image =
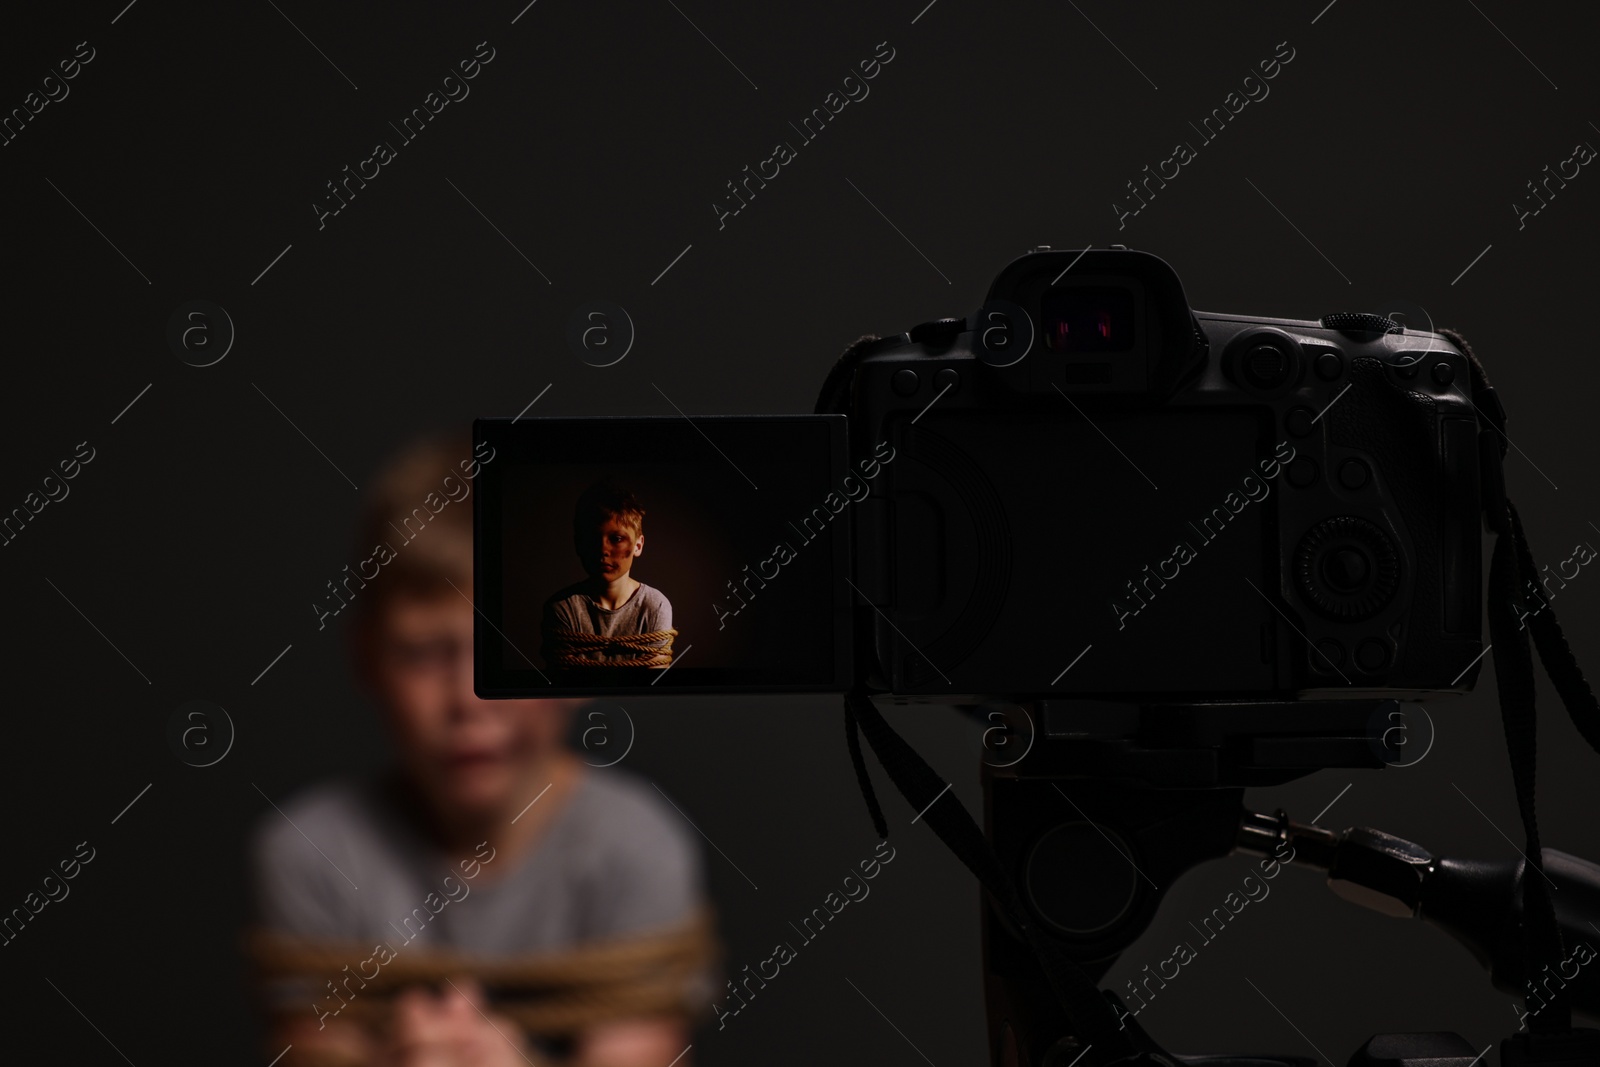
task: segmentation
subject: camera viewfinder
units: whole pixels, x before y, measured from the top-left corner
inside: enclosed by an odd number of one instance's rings
[[[1128,288],[1105,286],[1069,286],[1048,289],[1041,299],[1041,314],[1045,343],[1050,350],[1071,353],[1124,353],[1133,350],[1135,341],[1135,305],[1133,293]]]

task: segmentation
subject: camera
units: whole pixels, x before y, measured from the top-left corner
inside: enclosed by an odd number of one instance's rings
[[[860,611],[859,661],[874,687],[910,698],[938,699],[947,694],[1284,699],[1430,693],[1471,687],[1463,672],[1480,653],[1479,427],[1464,355],[1440,335],[1403,330],[1373,314],[1329,315],[1317,322],[1191,311],[1176,273],[1157,256],[1120,249],[1026,253],[998,274],[979,313],[860,346],[824,388],[828,409],[849,414],[853,453],[886,439],[897,455],[878,490],[858,508],[854,582],[871,606]]]
[[[976,312],[853,343],[829,371],[811,415],[480,419],[475,425],[475,687],[485,697],[806,691],[843,693],[850,754],[875,830],[889,834],[857,737],[864,734],[899,794],[984,885],[984,984],[992,1063],[1169,1062],[1134,1018],[1155,990],[1128,982],[1128,998],[1096,988],[1114,961],[1146,931],[1166,891],[1189,867],[1237,851],[1264,856],[1264,878],[1290,862],[1319,869],[1351,901],[1436,922],[1492,966],[1500,986],[1517,991],[1594,918],[1583,906],[1597,869],[1537,843],[1533,802],[1533,677],[1516,594],[1535,565],[1503,481],[1505,413],[1465,340],[1360,311],[1296,320],[1192,311],[1176,272],[1157,256],[1117,247],[1028,252],[1002,269]],[[1404,703],[1471,689],[1485,652],[1479,615],[1488,605],[1509,746],[1516,752],[1527,866],[1453,861],[1368,827],[1338,832],[1245,808],[1244,792],[1332,767],[1377,768],[1407,758]],[[876,704],[946,704],[991,723],[1005,759],[982,761],[983,825],[943,796],[951,787],[897,735]],[[1553,615],[1541,608],[1527,629],[1580,728],[1596,705]],[[1379,1035],[1351,1063],[1416,1063],[1471,1049],[1454,1033]],[[1548,1018],[1561,1039],[1600,1049],[1600,1032],[1565,1029],[1565,1005]],[[1503,1046],[1505,1062],[1534,1062],[1544,1045],[1523,1034]],[[1497,539],[1485,598],[1481,522]],[[1552,901],[1525,869],[1577,890]],[[1571,1005],[1593,1011],[1593,986],[1564,993]],[[1306,1062],[1253,1055],[1216,1064]]]
[[[506,458],[486,465],[478,503],[478,602],[494,627],[479,627],[478,689],[492,695],[698,690],[865,690],[908,702],[966,704],[993,697],[1226,700],[1411,699],[1470,689],[1481,650],[1480,435],[1467,358],[1445,337],[1358,312],[1301,320],[1191,311],[1175,270],[1156,256],[1123,248],[1031,251],[1002,269],[977,313],[857,342],[829,372],[813,416],[479,420],[475,435]],[[528,573],[533,546],[575,575],[565,540],[576,497],[605,480],[627,483],[645,514],[635,573],[672,602],[671,626],[656,626],[648,656],[569,666],[539,656],[552,627],[534,608],[563,576]],[[591,574],[586,589],[605,590],[589,623],[601,630],[627,590]]]

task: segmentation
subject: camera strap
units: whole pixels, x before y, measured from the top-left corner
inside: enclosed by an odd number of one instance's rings
[[[1085,1044],[1083,1055],[1086,1064],[1101,1065],[1160,1051],[1140,1029],[1120,1025],[1117,1013],[1093,980],[1040,931],[1023,904],[1013,879],[998,859],[992,845],[962,803],[955,796],[942,796],[950,787],[892,727],[863,691],[845,693],[847,743],[860,787],[879,837],[888,839],[887,824],[870,780],[857,733],[864,733],[878,759],[901,794],[958,859],[977,877],[1002,915],[1034,953],[1065,1016],[1065,1023]]]
[[[1525,838],[1524,853],[1527,865],[1520,880],[1523,919],[1527,936],[1523,939],[1525,979],[1535,981],[1543,963],[1557,965],[1563,955],[1560,933],[1547,887],[1535,803],[1537,749],[1534,677],[1527,632],[1519,627],[1513,605],[1522,588],[1517,538],[1520,528],[1513,505],[1506,499],[1496,508],[1497,531],[1489,578],[1489,620],[1497,687],[1512,777]],[[1570,1004],[1564,991],[1558,991],[1543,1010],[1531,1017],[1530,1028],[1538,1031],[1570,1028]]]
[[[999,917],[1027,944],[1039,964],[1061,1010],[1064,1026],[1082,1039],[1084,1067],[1098,1067],[1135,1057],[1167,1064],[1173,1063],[1134,1020],[1123,1024],[1115,1008],[1090,977],[1038,929],[1023,904],[1013,879],[999,860],[989,840],[957,797],[942,797],[949,786],[887,722],[863,689],[844,694],[847,742],[858,783],[878,836],[888,839],[888,827],[867,769],[859,739],[862,732],[900,793],[982,885]],[[867,349],[884,339],[867,333],[848,346],[827,375],[814,410],[820,413],[843,411],[854,384],[854,371]]]
[[[1474,396],[1481,423],[1480,446],[1485,522],[1496,535],[1489,576],[1488,611],[1498,694],[1518,807],[1524,830],[1526,867],[1521,881],[1525,980],[1531,985],[1546,964],[1558,969],[1565,952],[1544,869],[1536,812],[1537,747],[1535,689],[1529,633],[1543,666],[1580,734],[1600,753],[1600,707],[1547,601],[1532,612],[1517,613],[1517,605],[1527,599],[1524,591],[1534,588],[1537,571],[1517,510],[1506,494],[1503,465],[1509,439],[1505,433],[1506,415],[1479,359],[1458,331],[1440,330],[1468,359]],[[1562,982],[1542,1010],[1530,1016],[1529,1027],[1536,1033],[1560,1032],[1571,1028],[1570,996]]]

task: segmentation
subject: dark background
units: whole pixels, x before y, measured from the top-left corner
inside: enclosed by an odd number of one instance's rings
[[[347,562],[357,491],[395,447],[422,430],[517,412],[542,391],[540,415],[807,412],[835,355],[854,337],[974,309],[994,272],[1029,246],[1127,243],[1168,259],[1197,308],[1296,317],[1409,301],[1472,338],[1511,411],[1509,475],[1538,559],[1553,564],[1595,533],[1593,249],[1600,179],[1583,172],[1520,231],[1511,205],[1529,181],[1597,134],[1591,5],[1476,3],[998,4],[749,5],[568,3],[469,5],[109,2],[9,12],[0,45],[0,108],[11,109],[84,39],[98,55],[0,156],[9,337],[0,509],[10,510],[85,439],[96,459],[1,554],[6,615],[6,859],[0,908],[11,909],[84,839],[97,857],[3,952],[10,1043],[45,1044],[66,1063],[265,1062],[243,993],[233,931],[242,915],[241,844],[251,824],[304,783],[382,758],[376,723],[346,674],[340,618],[319,632],[312,603]],[[1356,910],[1291,870],[1139,1018],[1177,1050],[1267,1049],[1343,1058],[1372,1031],[1457,1029],[1479,1049],[1515,1027],[1514,1002],[1491,989],[1466,953],[1429,929]],[[873,847],[831,698],[678,698],[631,703],[638,739],[624,766],[656,779],[727,856],[705,850],[733,967],[759,959]],[[726,1030],[699,1035],[693,1055],[709,1063],[983,1063],[975,889],[964,871],[898,797],[888,797],[896,862]],[[1324,822],[1381,826],[1447,854],[1510,858],[1517,823],[1489,669],[1474,696],[1434,705],[1435,747],[1415,768],[1321,775],[1251,798],[1308,820],[1352,782]],[[1599,856],[1594,762],[1541,680],[1541,819],[1548,846]],[[743,212],[718,229],[712,200],[886,39],[896,58]],[[484,39],[497,58],[320,232],[312,201]],[[1295,60],[1120,231],[1110,202],[1286,39]],[[1176,888],[1156,926],[1109,977],[1117,984],[1167,954],[1185,920],[1216,905],[1248,869],[1238,857],[1197,869]],[[945,713],[899,710],[892,716],[975,807],[978,730]],[[180,764],[165,740],[171,712],[196,697],[225,706],[239,730],[229,757],[204,770]],[[570,315],[593,297],[625,305],[639,333],[629,357],[608,369],[585,365],[564,342]],[[193,298],[224,305],[239,333],[226,360],[189,367],[166,344],[168,316]],[[1555,604],[1584,661],[1600,646],[1600,580],[1584,573]]]

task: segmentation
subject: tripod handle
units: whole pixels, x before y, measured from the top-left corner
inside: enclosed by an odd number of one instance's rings
[[[1563,958],[1553,967],[1547,963],[1538,975],[1525,974],[1520,883],[1529,868],[1525,860],[1501,861],[1437,859],[1424,879],[1416,915],[1459,940],[1488,968],[1495,987],[1527,998],[1529,1013],[1536,1013],[1556,990],[1567,988],[1573,1010],[1600,1016],[1600,964],[1595,963],[1600,946],[1600,864],[1545,847],[1542,857],[1563,946]]]
[[[1566,989],[1573,1009],[1600,1016],[1600,912],[1600,865],[1550,848],[1541,851],[1564,948],[1564,958],[1533,976],[1525,973],[1521,881],[1529,866],[1522,858],[1512,861],[1460,860],[1434,856],[1422,846],[1372,828],[1360,827],[1337,832],[1291,821],[1280,811],[1276,817],[1247,813],[1241,824],[1238,848],[1266,855],[1278,840],[1288,840],[1295,848],[1293,864],[1325,870],[1330,888],[1341,897],[1389,916],[1420,918],[1455,937],[1488,971],[1495,987],[1527,999],[1527,1014],[1536,1014],[1557,990]]]

